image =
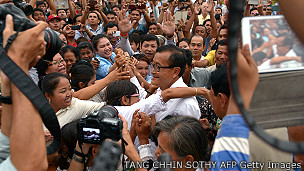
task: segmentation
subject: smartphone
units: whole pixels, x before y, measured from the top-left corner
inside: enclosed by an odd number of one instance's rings
[[[78,25],[74,25],[70,27],[72,28],[70,29],[75,30],[80,30],[80,26]]]
[[[143,5],[139,6],[135,4],[130,4],[129,3],[128,8],[133,10],[138,9],[145,9],[146,8],[146,4],[141,4]]]
[[[120,31],[117,31],[113,33],[113,37],[117,37],[120,36]]]

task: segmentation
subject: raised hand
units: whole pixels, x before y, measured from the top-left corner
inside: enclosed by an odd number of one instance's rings
[[[166,13],[165,11],[164,16],[163,31],[165,35],[166,34],[167,36],[171,36],[174,35],[175,29],[175,17],[173,16],[172,15],[170,11],[167,12]]]
[[[122,10],[122,12],[123,13],[119,14],[118,18],[116,15],[115,18],[117,18],[119,22],[118,21],[118,26],[120,31],[122,35],[126,35],[133,27],[136,22],[134,19],[130,25],[130,16],[129,14],[127,18],[126,15],[126,10]]]
[[[209,0],[207,10],[207,12],[212,14],[214,11],[214,7],[213,0]]]

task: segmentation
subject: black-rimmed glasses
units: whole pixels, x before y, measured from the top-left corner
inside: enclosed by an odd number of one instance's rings
[[[159,72],[161,68],[174,68],[174,66],[161,66],[157,64],[154,64],[154,62],[151,62],[150,64],[152,67],[152,69],[153,67],[156,72]]]

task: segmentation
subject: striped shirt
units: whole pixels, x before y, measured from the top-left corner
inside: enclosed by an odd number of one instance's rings
[[[216,162],[216,168],[210,168],[209,170],[213,171],[230,170],[250,170],[245,166],[249,161],[249,140],[248,142],[249,134],[249,129],[247,124],[242,115],[228,115],[223,118],[221,128],[216,138],[212,151],[211,162]]]

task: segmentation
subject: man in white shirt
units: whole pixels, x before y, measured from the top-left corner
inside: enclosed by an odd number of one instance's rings
[[[169,115],[186,115],[194,117],[199,120],[200,115],[200,111],[195,97],[185,98],[178,98],[172,99],[166,102],[167,103],[162,102],[161,92],[169,88],[178,87],[188,87],[183,81],[181,77],[185,71],[186,63],[186,59],[184,55],[176,46],[172,45],[166,45],[158,48],[152,63],[151,62],[152,68],[151,72],[153,76],[151,84],[158,86],[157,93],[152,95],[146,99],[144,99],[136,103],[131,106],[117,106],[119,113],[123,115],[126,119],[130,129],[133,114],[135,110],[140,109],[140,112],[144,112],[148,115],[155,114],[156,121],[160,121]]]

